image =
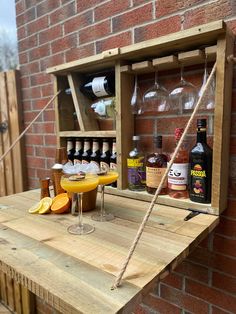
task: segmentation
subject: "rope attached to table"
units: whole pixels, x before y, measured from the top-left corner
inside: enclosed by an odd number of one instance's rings
[[[120,286],[120,283],[125,272],[129,262],[132,256],[140,238],[151,213],[155,204],[157,198],[162,188],[164,182],[168,174],[176,156],[180,147],[181,146],[186,135],[200,105],[205,95],[205,93],[211,81],[216,70],[216,61],[209,76],[209,77],[203,89],[201,96],[200,96],[189,120],[179,141],[177,146],[168,165],[159,185],[154,195],[147,211],[140,226],[135,238],[133,242],[127,255],[126,259],[123,264],[118,275],[117,276],[115,282],[111,288],[112,290]]]
[[[17,143],[24,135],[32,125],[38,118],[47,108],[54,100],[59,94],[61,91],[60,89],[50,100],[45,106],[37,115],[26,128],[16,139],[3,155],[0,158],[0,163],[5,157]]]

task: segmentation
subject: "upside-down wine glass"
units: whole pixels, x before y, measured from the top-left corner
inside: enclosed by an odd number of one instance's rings
[[[99,182],[98,177],[97,175],[91,174],[87,174],[83,175],[63,175],[61,178],[61,184],[62,188],[68,192],[77,193],[78,195],[78,207],[79,205],[78,212],[78,223],[72,225],[67,228],[68,232],[72,234],[81,235],[88,234],[94,231],[95,228],[92,225],[83,223],[82,204],[82,196],[84,192],[88,192],[93,190],[97,187]]]
[[[185,80],[183,76],[183,66],[181,66],[181,77],[180,81],[174,88],[170,93],[169,95],[172,107],[173,110],[178,112],[180,114],[193,110],[196,104],[198,94],[197,91],[196,87],[191,83]]]
[[[138,85],[138,77],[136,73],[135,75],[135,80],[133,93],[131,97],[131,102],[130,102],[132,113],[132,114],[136,114],[138,115],[143,113],[142,104],[142,100],[141,93],[140,89]]]
[[[145,92],[143,96],[143,111],[146,112],[151,111],[164,112],[169,110],[169,96],[168,92],[165,88],[165,87],[161,85],[158,81],[158,71],[155,71],[155,80],[154,85]]]
[[[106,213],[106,211],[104,205],[104,191],[105,185],[111,184],[112,183],[116,181],[118,177],[118,172],[111,170],[105,171],[101,170],[98,174],[99,184],[101,187],[101,203],[100,212],[96,213],[95,214],[91,216],[92,220],[99,221],[109,221],[114,219],[115,218],[113,214],[111,213]]]

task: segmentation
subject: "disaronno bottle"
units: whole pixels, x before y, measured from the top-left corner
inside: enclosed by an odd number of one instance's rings
[[[195,145],[190,152],[190,200],[195,202],[202,203],[211,203],[211,193],[212,171],[212,149],[208,145],[206,139],[206,119],[197,119],[197,141]]]

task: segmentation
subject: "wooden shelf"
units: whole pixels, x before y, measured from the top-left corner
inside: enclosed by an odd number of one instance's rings
[[[115,130],[107,131],[99,130],[101,131],[60,131],[59,134],[60,137],[95,137],[104,138],[108,137],[115,138],[116,136],[116,132]]]

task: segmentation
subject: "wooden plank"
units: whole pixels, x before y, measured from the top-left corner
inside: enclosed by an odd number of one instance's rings
[[[216,85],[215,112],[214,132],[213,155],[212,200],[212,207],[218,209],[220,214],[227,206],[228,177],[229,161],[229,150],[230,132],[231,110],[232,85],[233,67],[232,63],[226,63],[221,60],[226,60],[229,55],[233,54],[234,44],[233,36],[229,33],[227,33],[226,37],[224,36],[217,41],[217,62]]]
[[[20,77],[19,71],[13,70],[6,72],[6,79],[8,98],[9,121],[11,142],[12,144],[20,134],[22,130],[22,120],[23,122],[22,109],[20,99]],[[24,142],[22,140],[16,144],[12,150],[12,163],[11,163],[13,178],[14,178],[13,187],[14,188],[13,192],[18,193],[23,191],[25,186],[25,179],[26,179],[24,175],[25,171],[25,160],[23,152],[24,146],[23,147]]]
[[[6,280],[6,276],[0,269],[0,277],[1,293],[1,300],[5,303],[3,304],[7,304],[7,289]]]
[[[153,67],[152,62],[147,60],[148,61],[137,62],[139,63],[133,63],[131,69],[132,67],[132,70],[136,73],[141,73],[150,72],[151,70],[154,71]]]
[[[22,306],[22,310],[23,314],[28,314],[35,313],[36,309],[35,308],[35,295],[29,290],[27,286],[26,287],[22,285],[21,286],[21,294]]]
[[[120,72],[123,73],[133,73],[132,69],[132,65],[124,65],[120,67]]]
[[[171,69],[175,68],[179,66],[178,59],[176,56],[172,55],[168,56],[153,59],[153,61],[152,62],[154,67],[157,67],[158,70],[164,70]]]
[[[207,56],[207,60],[210,61],[216,60],[217,51],[217,47],[215,44],[214,46],[210,46],[205,48],[205,55]]]
[[[7,293],[7,303],[10,309],[14,311],[15,309],[14,294],[13,281],[11,277],[7,276],[6,277]]]
[[[82,85],[82,81],[79,77],[79,76],[72,73],[71,73],[69,74],[68,75],[68,79],[71,91],[74,104],[81,131],[85,131],[98,130],[98,126],[97,122],[94,117],[93,118],[91,114],[89,114],[89,109],[86,113],[86,108],[88,109],[91,104],[87,97],[82,94],[79,90],[81,83]]]
[[[22,308],[21,291],[21,285],[15,281],[13,281],[14,293],[15,310],[17,314],[22,314]]]
[[[186,52],[182,52],[178,54],[178,60],[181,64],[186,65],[191,65],[196,64],[203,63],[205,58],[204,52],[201,50],[197,49],[197,50],[188,51]]]
[[[6,77],[6,72],[0,72],[0,91],[1,89],[0,97],[1,109],[8,122],[9,127],[7,131],[2,134],[3,148],[4,152],[10,147],[11,143],[11,127],[12,127],[10,119],[8,107],[9,107],[7,88]],[[13,194],[14,192],[14,186],[13,169],[12,156],[12,152],[9,152],[6,156],[4,160],[4,167],[5,177],[6,191],[7,195]],[[2,119],[3,121],[3,116]]]
[[[129,75],[125,73],[121,73],[120,68],[123,64],[118,62],[116,66],[116,103],[117,109],[116,129],[117,135],[116,139],[117,151],[117,163],[119,175],[118,184],[118,189],[123,189],[127,187],[127,165],[126,167],[128,153],[131,149],[132,145],[132,137],[134,133],[134,118],[132,114],[131,109],[130,103],[134,85],[134,77]]]
[[[7,194],[6,189],[6,185],[5,168],[5,163],[3,159],[0,163],[0,196],[5,196]],[[4,152],[3,139],[3,135],[0,131],[0,156],[2,156]],[[1,105],[1,101],[0,104],[0,123],[5,121],[6,117],[2,117],[2,113],[3,113]]]
[[[0,303],[0,314],[9,314],[13,313],[9,310],[8,309],[8,308],[4,306],[4,305]]]
[[[62,137],[98,137],[102,138],[109,137],[116,137],[116,132],[115,130],[111,130],[105,131],[101,130],[99,131],[65,131],[59,132],[59,135]]]

